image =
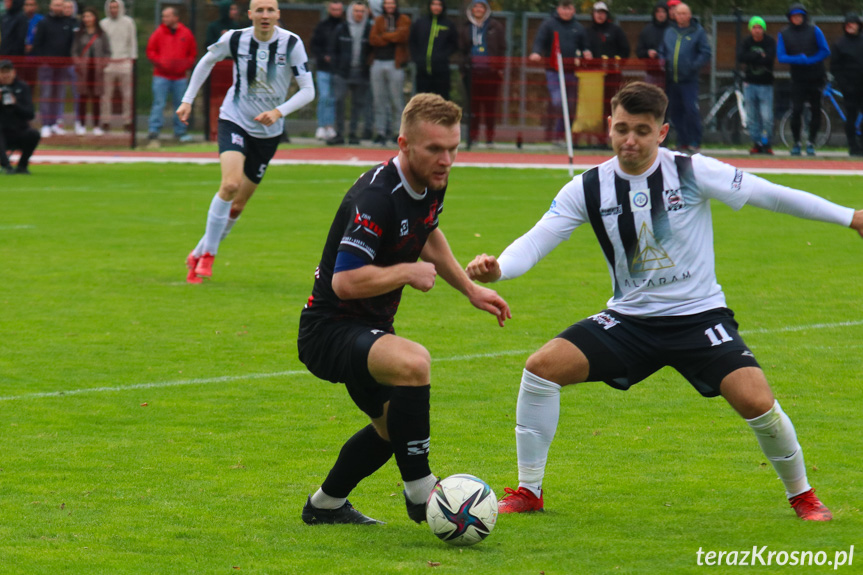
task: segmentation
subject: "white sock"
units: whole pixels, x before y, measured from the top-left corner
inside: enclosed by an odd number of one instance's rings
[[[431,474],[421,479],[410,481],[406,481],[404,484],[407,497],[411,503],[422,503],[426,502],[434,487],[438,479],[432,474]]]
[[[232,201],[225,201],[220,198],[217,193],[214,197],[209,208],[206,229],[203,239],[203,251],[212,255],[216,255],[224,231],[227,225]]]
[[[517,450],[519,486],[529,490],[538,497],[541,495],[541,487],[550,446],[555,434],[559,419],[561,386],[537,376],[525,369],[521,382],[516,411],[517,424],[515,429]]]
[[[784,484],[787,498],[791,498],[812,489],[807,480],[804,458],[792,423],[776,400],[773,407],[764,414],[753,419],[746,420],[754,432],[763,452],[771,462],[779,477]]]
[[[312,505],[316,508],[321,509],[337,509],[346,503],[346,498],[338,498],[332,497],[323,492],[320,487],[315,494],[311,496]]]
[[[228,218],[227,223],[223,232],[221,236],[220,243],[225,239],[240,216],[236,218]],[[194,257],[199,258],[203,255],[204,251],[204,238],[203,236],[193,251]]]

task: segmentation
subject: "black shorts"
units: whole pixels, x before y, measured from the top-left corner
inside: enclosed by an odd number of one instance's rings
[[[383,406],[390,398],[392,388],[377,382],[368,370],[368,355],[373,344],[381,337],[389,332],[352,321],[329,321],[325,320],[309,321],[301,316],[298,343],[299,358],[316,377],[335,383],[344,383],[351,398],[362,411],[374,419],[383,416]]]
[[[226,120],[220,119],[218,123],[218,134],[219,154],[229,151],[236,151],[241,153],[245,156],[244,173],[253,183],[259,184],[263,178],[265,172],[277,149],[281,136],[269,138],[258,138],[251,136],[237,124]]]
[[[607,310],[576,323],[558,336],[576,345],[586,356],[590,365],[588,381],[602,381],[615,388],[625,390],[666,366],[671,366],[684,376],[701,395],[711,398],[720,395],[719,385],[724,377],[741,367],[760,367],[754,356],[738,333],[738,324],[731,309],[720,308],[694,315],[653,318],[638,318]]]

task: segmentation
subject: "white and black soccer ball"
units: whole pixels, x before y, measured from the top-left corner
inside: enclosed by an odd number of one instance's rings
[[[456,474],[438,481],[428,499],[426,509],[426,518],[432,532],[439,538],[449,544],[457,546],[468,546],[476,544],[486,538],[495,526],[498,513],[498,503],[493,490],[481,479],[469,474]]]

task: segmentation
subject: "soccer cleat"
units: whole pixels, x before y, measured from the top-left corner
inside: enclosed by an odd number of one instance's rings
[[[790,504],[800,518],[807,521],[830,521],[833,517],[831,511],[816,497],[814,489],[809,490],[788,500]]]
[[[762,145],[759,143],[754,143],[750,149],[749,152],[750,155],[754,155],[761,154],[763,151]]]
[[[538,498],[529,490],[523,487],[519,487],[517,491],[510,488],[505,488],[506,496],[499,501],[498,508],[499,513],[522,513],[540,511],[544,511],[544,503],[542,495]]]
[[[811,143],[807,143],[806,150],[807,155],[810,156],[815,156],[815,149],[813,144]]]
[[[342,506],[336,509],[319,509],[313,506],[311,502],[311,497],[309,496],[306,503],[303,508],[301,517],[304,522],[309,525],[324,524],[347,524],[370,525],[383,525],[385,523],[369,517],[356,510],[347,500]]]
[[[801,154],[801,145],[797,142],[792,148],[790,152],[791,156],[800,156]]]
[[[212,276],[212,268],[215,257],[208,252],[205,252],[199,259],[196,265],[195,270],[196,275],[199,276],[208,278]]]
[[[203,282],[203,279],[197,276],[196,271],[195,271],[200,258],[196,257],[193,250],[187,257],[186,262],[188,270],[187,279],[186,277],[187,283],[194,284],[199,284]]]
[[[421,503],[417,504],[410,501],[405,490],[403,491],[408,515],[410,519],[420,524],[426,521],[426,503]]]

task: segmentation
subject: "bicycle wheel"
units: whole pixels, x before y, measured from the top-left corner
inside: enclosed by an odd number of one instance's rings
[[[826,144],[831,134],[832,124],[826,110],[822,107],[821,112],[821,125],[817,135],[815,145],[820,148]],[[780,134],[783,144],[790,149],[795,144],[791,129],[791,110],[788,110],[783,116],[780,122]],[[811,107],[807,105],[804,109],[802,117],[800,137],[804,145],[808,136],[811,117]]]
[[[722,139],[724,144],[735,146],[745,145],[748,140],[747,131],[743,128],[738,108],[736,106],[730,109],[723,120],[722,127]]]

